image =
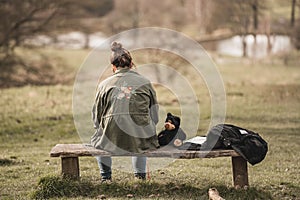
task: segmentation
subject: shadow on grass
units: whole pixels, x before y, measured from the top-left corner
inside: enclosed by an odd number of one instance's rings
[[[6,159],[0,159],[0,167],[3,166],[10,166],[15,164],[17,163],[13,160],[9,159],[4,158]]]
[[[0,76],[0,88],[19,87],[27,85],[43,85],[66,84],[71,83],[75,75],[68,75],[67,76],[68,72],[64,72],[64,74],[58,73],[53,60],[56,60],[56,65],[59,66],[63,65],[61,58],[57,57],[51,58],[44,54],[33,49],[32,48],[34,54],[38,59],[34,60],[27,57],[25,55],[21,56],[14,54],[2,57],[0,56],[0,67],[1,71]],[[26,71],[26,76],[23,75]]]
[[[168,182],[164,183],[159,183],[148,181],[115,182],[102,184],[100,183],[95,183],[85,180],[76,181],[55,176],[49,176],[41,178],[35,191],[31,194],[31,198],[36,199],[43,199],[63,197],[78,197],[101,198],[133,198],[143,199],[147,198],[152,199],[156,199],[160,198],[165,199],[208,199],[207,190],[208,192],[209,187],[205,187],[201,188],[193,186],[189,184],[177,184]],[[214,186],[219,192],[221,196],[227,199],[236,199],[234,200],[243,199],[273,199],[270,193],[253,188],[250,188],[246,190],[236,190],[232,188],[229,188],[223,185]]]

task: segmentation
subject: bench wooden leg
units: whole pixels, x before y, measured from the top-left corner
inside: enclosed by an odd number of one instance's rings
[[[232,161],[233,179],[234,186],[236,189],[240,188],[244,188],[248,186],[249,186],[248,177],[247,161],[242,157],[238,156],[240,157],[232,157]]]
[[[62,171],[63,178],[64,177],[66,177],[74,179],[78,179],[79,177],[79,161],[78,157],[61,157]]]

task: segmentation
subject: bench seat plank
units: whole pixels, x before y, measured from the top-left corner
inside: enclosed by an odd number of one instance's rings
[[[180,150],[173,148],[167,148],[163,147],[154,151],[149,151],[141,154],[131,153],[129,152],[125,154],[119,155],[110,153],[102,150],[96,149],[94,147],[82,144],[58,144],[53,147],[50,153],[50,157],[70,157],[93,156],[136,156],[141,155],[149,157],[162,157],[181,158],[185,159],[202,158],[229,157],[236,157],[241,156],[233,150],[223,150],[201,151]]]

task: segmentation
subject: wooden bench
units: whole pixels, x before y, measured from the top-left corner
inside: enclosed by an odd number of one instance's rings
[[[61,157],[61,163],[62,175],[78,179],[80,175],[79,165],[79,161],[78,157],[85,156],[136,156],[141,155],[149,157],[168,157],[178,159],[185,159],[206,158],[231,157],[232,163],[233,180],[233,184],[235,188],[243,188],[249,185],[248,180],[247,161],[243,158],[236,152],[233,150],[224,150],[202,151],[190,151],[174,149],[170,149],[162,148],[155,151],[152,151],[141,154],[136,154],[130,153],[122,155],[112,155],[111,153],[101,150],[96,149],[90,146],[82,144],[58,144],[53,147],[50,153],[50,157]]]

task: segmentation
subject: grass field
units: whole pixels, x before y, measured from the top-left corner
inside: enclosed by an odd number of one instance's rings
[[[284,66],[279,63],[273,65],[256,63],[247,63],[242,60],[229,59],[218,67],[224,80],[227,97],[226,102],[226,122],[235,124],[258,132],[269,144],[269,151],[265,160],[254,166],[249,166],[249,176],[250,188],[246,190],[235,190],[232,186],[231,158],[183,160],[175,160],[162,169],[151,172],[151,179],[145,182],[133,180],[132,174],[117,169],[113,171],[113,184],[100,184],[100,177],[96,161],[92,158],[80,158],[81,176],[81,181],[62,180],[59,175],[60,171],[60,158],[49,158],[49,151],[56,143],[80,143],[81,141],[75,129],[72,114],[72,85],[32,86],[4,89],[0,89],[0,120],[0,139],[1,143],[0,170],[0,199],[26,199],[33,198],[42,199],[46,198],[61,199],[99,199],[103,194],[108,199],[126,199],[128,194],[132,194],[135,199],[208,199],[207,190],[212,187],[216,187],[225,199],[300,199],[300,165],[299,161],[300,151],[300,71],[298,66]],[[210,101],[209,97],[204,89],[199,88],[198,95],[202,96],[201,106],[206,107],[201,115],[199,132],[204,129],[209,120],[210,110],[209,111]],[[168,104],[167,96],[158,89],[158,95],[161,104],[165,105],[167,109],[172,109],[172,104]],[[76,52],[78,62],[87,52]],[[71,57],[72,53],[68,52],[67,57]]]

